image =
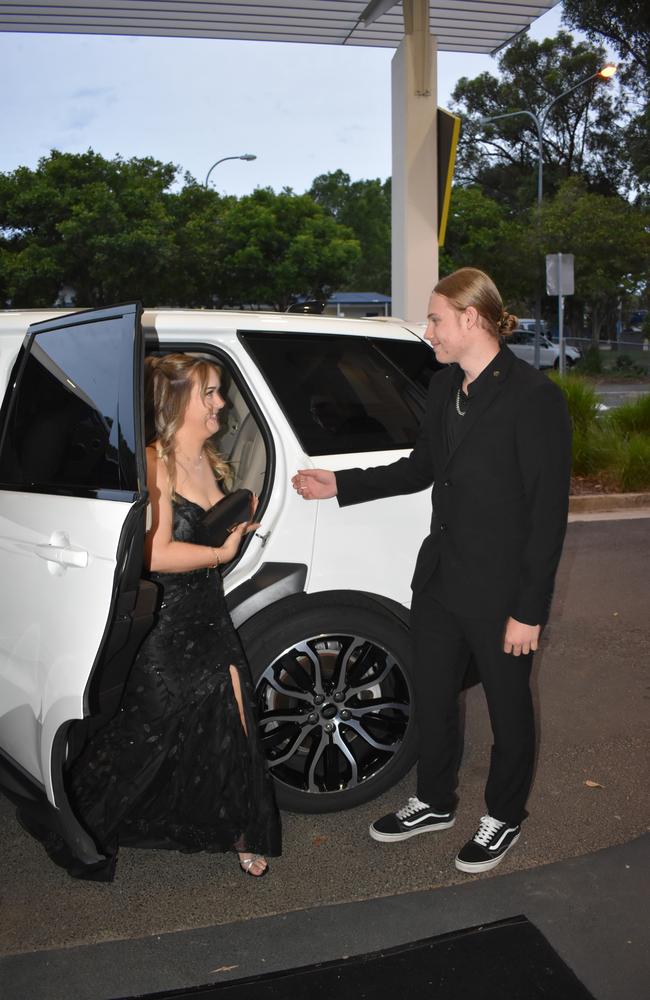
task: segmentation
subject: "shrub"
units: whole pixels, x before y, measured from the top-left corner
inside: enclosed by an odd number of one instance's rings
[[[650,392],[620,406],[607,414],[607,422],[624,434],[629,435],[639,433],[650,434]]]
[[[619,464],[616,470],[618,483],[621,489],[626,492],[635,492],[650,489],[650,436],[641,433],[631,435],[625,442],[625,447],[621,453]]]
[[[615,373],[632,376],[641,376],[645,375],[645,368],[638,364],[627,354],[619,354],[612,369]]]
[[[578,431],[585,432],[595,426],[598,414],[599,400],[594,390],[588,381],[573,373],[562,376],[553,372],[550,376],[559,386],[565,395],[574,432]]]
[[[581,373],[594,375],[601,374],[603,370],[601,354],[599,349],[592,344],[584,353],[574,368]]]
[[[622,450],[625,444],[624,440],[613,428],[596,426],[587,428],[581,427],[574,428],[573,439],[573,459],[572,470],[573,474],[579,476],[600,477],[611,483],[613,478],[613,470],[623,465]]]
[[[650,489],[650,393],[610,411],[605,416],[599,417],[598,398],[587,380],[573,373],[563,376],[553,373],[548,376],[559,385],[566,398],[573,428],[573,461],[572,470],[574,475],[597,478],[605,485],[616,490],[636,492]]]

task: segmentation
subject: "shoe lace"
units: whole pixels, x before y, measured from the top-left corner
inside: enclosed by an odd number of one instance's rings
[[[486,846],[498,831],[505,826],[504,822],[497,820],[487,814],[481,818],[479,827],[473,839],[477,843],[482,846]]]
[[[428,808],[427,804],[422,802],[416,797],[410,797],[406,806],[397,811],[396,816],[401,820],[407,818],[420,810]]]

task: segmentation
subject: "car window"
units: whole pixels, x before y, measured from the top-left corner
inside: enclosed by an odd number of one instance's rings
[[[414,341],[392,340],[374,338],[369,341],[377,351],[392,362],[407,378],[426,392],[432,375],[445,366],[437,361],[433,349],[421,341],[414,339]]]
[[[427,377],[421,373],[433,359],[433,352],[414,336],[412,343],[375,339],[321,335],[282,334],[249,331],[240,333],[240,337],[264,374],[307,455],[319,455],[408,448],[413,446],[425,406]]]
[[[133,491],[138,489],[135,453],[133,346],[133,319],[119,315],[99,320],[87,321],[35,333],[27,350],[22,348],[11,378],[3,407],[3,432],[0,450],[0,488],[83,495],[100,491]]]

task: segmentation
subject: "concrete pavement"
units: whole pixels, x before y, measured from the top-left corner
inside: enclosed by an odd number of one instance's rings
[[[648,824],[650,797],[647,780],[650,620],[648,613],[650,526],[642,508],[632,518],[571,523],[557,583],[553,613],[534,667],[534,690],[542,731],[536,779],[521,840],[497,870],[479,878],[467,878],[452,867],[455,851],[473,831],[483,810],[482,792],[490,746],[489,727],[481,691],[473,688],[466,696],[466,746],[460,785],[461,800],[456,827],[441,834],[417,837],[400,845],[380,845],[367,838],[366,826],[376,815],[399,806],[414,788],[411,776],[375,802],[341,814],[284,817],[285,853],[261,884],[240,874],[232,858],[123,850],[115,884],[106,886],[71,881],[16,824],[8,801],[0,801],[0,951],[0,983],[3,1000],[82,1000],[190,985],[359,953],[521,912],[538,924],[599,1000],[641,1000],[638,985],[650,972],[646,948],[631,931],[647,922],[639,870],[648,868]],[[235,965],[227,974],[214,969]]]

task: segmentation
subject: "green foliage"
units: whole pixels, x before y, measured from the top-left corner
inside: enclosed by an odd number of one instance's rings
[[[645,375],[645,369],[641,366],[635,363],[632,357],[627,354],[618,354],[612,370],[618,374],[628,375],[629,377]]]
[[[650,261],[650,214],[646,208],[634,206],[618,196],[608,197],[588,191],[579,178],[571,178],[562,185],[556,197],[545,203],[542,215],[543,253],[555,253],[560,247],[563,253],[573,253],[575,257],[575,295],[589,305],[592,318],[592,332],[597,342],[603,318],[612,302],[617,300],[622,293],[631,292],[647,280],[648,265]]]
[[[608,422],[619,431],[627,435],[638,434],[650,435],[650,392],[634,400],[624,404],[610,411],[608,415]]]
[[[463,187],[453,186],[445,247],[441,251],[439,268],[441,276],[449,273],[462,266],[480,267],[492,276],[504,299],[512,309],[519,309],[526,300],[534,296],[535,288],[534,257],[531,246],[533,232],[527,224],[526,217],[512,218],[505,207],[495,200],[486,196],[478,186]]]
[[[616,477],[615,470],[620,468],[622,460],[621,456],[625,446],[624,439],[612,429],[605,426],[596,426],[585,429],[577,428],[573,435],[573,460],[572,469],[574,476],[601,477],[613,485]]]
[[[361,252],[358,261],[338,286],[341,290],[372,291],[391,295],[391,189],[390,180],[382,182],[378,179],[351,182],[350,176],[341,169],[331,173],[316,176],[308,193],[331,217],[351,230],[359,243]]]
[[[591,345],[584,353],[576,365],[576,373],[583,374],[598,375],[602,373],[603,369],[601,353],[598,347]]]
[[[535,200],[538,158],[538,134],[533,115],[544,122],[544,191],[550,194],[569,176],[579,174],[591,188],[607,193],[628,190],[631,180],[620,159],[621,123],[625,116],[624,102],[616,87],[599,80],[582,86],[564,97],[546,114],[546,110],[555,99],[596,72],[607,60],[603,47],[575,41],[566,31],[555,36],[538,42],[523,34],[503,50],[498,59],[498,78],[486,72],[473,79],[461,78],[452,94],[453,110],[464,118],[459,145],[457,175],[463,184],[480,183],[487,194],[513,209],[530,206]],[[480,118],[522,111],[530,112],[487,124],[479,124]]]
[[[264,304],[283,309],[296,295],[320,296],[344,284],[360,261],[360,250],[353,233],[307,195],[261,190],[244,199],[222,198],[187,175],[180,191],[169,190],[177,179],[178,167],[149,159],[107,160],[90,150],[84,154],[64,154],[54,151],[32,171],[25,168],[0,176],[0,300],[16,306],[53,306],[64,287],[72,289],[79,305],[94,306],[137,299],[156,305],[211,306],[218,304]]]
[[[573,372],[563,376],[556,372],[548,374],[550,378],[559,385],[563,392],[566,400],[574,432],[586,433],[595,426],[598,413],[599,400],[590,382]]]
[[[650,489],[650,437],[646,434],[633,434],[626,441],[626,445],[622,452],[617,470],[617,477],[621,489],[626,492],[636,492]]]
[[[560,376],[554,373],[549,376],[561,387],[567,401],[573,429],[573,475],[598,478],[613,488],[624,492],[650,489],[650,394],[610,411],[603,416],[598,416],[598,397],[586,380],[575,374]]]
[[[650,25],[646,0],[563,0],[563,20],[570,26],[586,34],[590,40],[595,41],[604,38],[612,45],[622,59],[628,60],[637,65],[643,74],[647,75],[650,44]]]
[[[276,194],[270,189],[258,189],[253,194],[232,202],[223,212],[215,236],[215,248],[221,262],[218,290],[219,301],[225,305],[239,305],[252,302],[284,309],[300,292],[315,298],[323,297],[343,283],[358,261],[360,254],[359,245],[351,231],[333,219],[307,195],[298,196],[288,191]]]
[[[176,167],[147,158],[124,161],[119,157],[109,161],[90,150],[84,154],[66,154],[53,150],[48,158],[42,158],[34,172],[23,167],[8,175],[0,175],[0,272],[6,293],[14,306],[51,306],[63,285],[74,286],[78,301],[93,306],[142,296],[143,289],[153,290],[155,296],[164,285],[167,266],[174,253],[174,236],[163,193],[176,177]]]

